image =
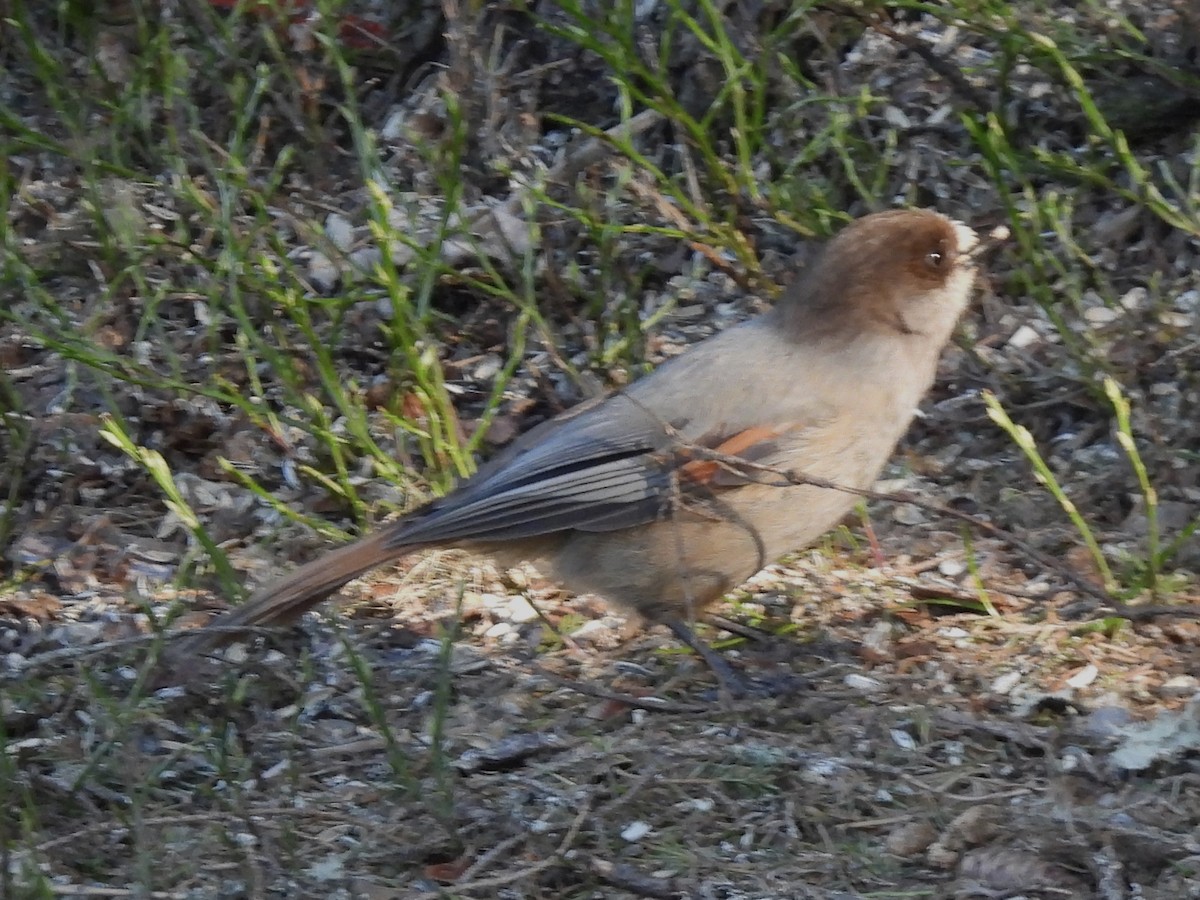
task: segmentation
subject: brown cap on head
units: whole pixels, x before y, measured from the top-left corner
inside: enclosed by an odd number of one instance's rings
[[[798,337],[851,337],[863,331],[881,329],[902,333],[922,333],[925,319],[958,318],[974,275],[968,253],[979,240],[970,228],[929,210],[893,210],[863,217],[843,229],[825,248],[817,262],[779,302],[784,328]]]

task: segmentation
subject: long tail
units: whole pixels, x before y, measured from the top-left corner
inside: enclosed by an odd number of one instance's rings
[[[389,542],[395,536],[386,528],[353,543],[326,553],[256,593],[236,608],[219,616],[193,634],[174,643],[167,649],[165,661],[168,669],[187,669],[187,661],[237,636],[238,629],[288,623],[313,608],[350,581],[377,567],[402,556],[416,548],[406,547],[397,548]]]

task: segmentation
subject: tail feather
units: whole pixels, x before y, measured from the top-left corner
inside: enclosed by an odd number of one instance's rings
[[[264,588],[236,608],[219,616],[193,634],[172,645],[168,652],[170,659],[182,662],[207,651],[236,636],[238,629],[283,624],[293,621],[319,604],[344,585],[369,571],[406,554],[412,547],[397,548],[390,542],[394,537],[387,528],[346,546],[324,554]]]

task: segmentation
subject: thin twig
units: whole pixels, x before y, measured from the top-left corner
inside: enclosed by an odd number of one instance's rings
[[[890,39],[920,57],[932,71],[943,79],[958,93],[979,110],[990,110],[993,105],[986,94],[970,83],[959,69],[935,53],[928,43],[914,36],[898,32],[883,21],[880,15],[868,13],[847,5],[831,4],[824,7],[856,19],[869,28]]]
[[[584,823],[591,812],[591,800],[588,798],[555,851],[546,858],[535,864],[524,868],[468,883],[454,884],[452,890],[456,893],[469,893],[503,886],[535,875],[563,861],[566,853],[576,839]],[[439,900],[447,895],[441,890],[419,894],[416,900]]]
[[[738,479],[770,485],[770,481],[752,478],[750,473],[772,476],[779,479],[775,486],[808,486],[837,491],[872,500],[909,504],[930,512],[959,520],[1003,541],[1021,552],[1036,563],[1054,571],[1073,584],[1082,592],[1116,609],[1121,607],[1108,593],[1056,559],[1036,549],[1007,530],[979,517],[922,498],[909,492],[883,492],[840,484],[830,480],[755,462],[736,455],[729,455],[692,441],[633,396],[622,390],[619,394],[655,420],[675,445],[672,449],[675,453],[686,454],[688,462],[703,460],[714,462]],[[687,500],[676,487],[676,502],[682,506]]]
[[[139,888],[135,889],[128,889],[82,885],[53,883],[49,886],[51,893],[57,896],[80,897],[122,898],[126,897],[137,898],[154,898],[154,900],[181,900],[191,895],[187,892],[147,891]]]
[[[626,863],[616,863],[597,857],[591,857],[588,861],[591,871],[598,877],[615,888],[631,893],[639,897],[655,898],[653,900],[670,900],[681,896],[684,892],[675,884],[676,879],[654,877],[641,872]]]
[[[660,712],[668,712],[688,714],[695,714],[711,711],[711,705],[685,704],[676,703],[652,696],[639,697],[609,690],[596,685],[563,677],[548,671],[536,664],[532,664],[533,671],[558,685],[585,695],[638,708]]]
[[[1115,608],[1119,605],[1107,592],[1055,558],[1043,553],[1005,529],[985,519],[928,500],[906,491],[886,492],[848,486],[793,470],[786,470],[727,455],[699,445],[689,445],[684,448],[697,457],[716,462],[743,479],[751,471],[775,476],[783,480],[778,486],[808,486],[837,491],[872,500],[909,504],[930,512],[956,519],[999,539],[1018,550],[1040,565],[1053,570],[1076,586],[1080,591]],[[764,480],[756,483],[770,484]]]

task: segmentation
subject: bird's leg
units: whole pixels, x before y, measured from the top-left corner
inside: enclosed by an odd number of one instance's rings
[[[867,514],[864,507],[862,519],[864,529],[869,545],[874,565],[877,568],[883,567],[888,562],[874,529],[870,518]]]
[[[744,696],[750,692],[750,688],[743,677],[737,673],[727,660],[696,636],[690,627],[680,620],[672,619],[665,622],[672,633],[701,657],[717,678],[718,682],[734,697]]]
[[[706,613],[704,619],[707,624],[748,640],[756,642],[766,642],[778,636],[772,632],[762,628],[736,621],[715,613]]]

